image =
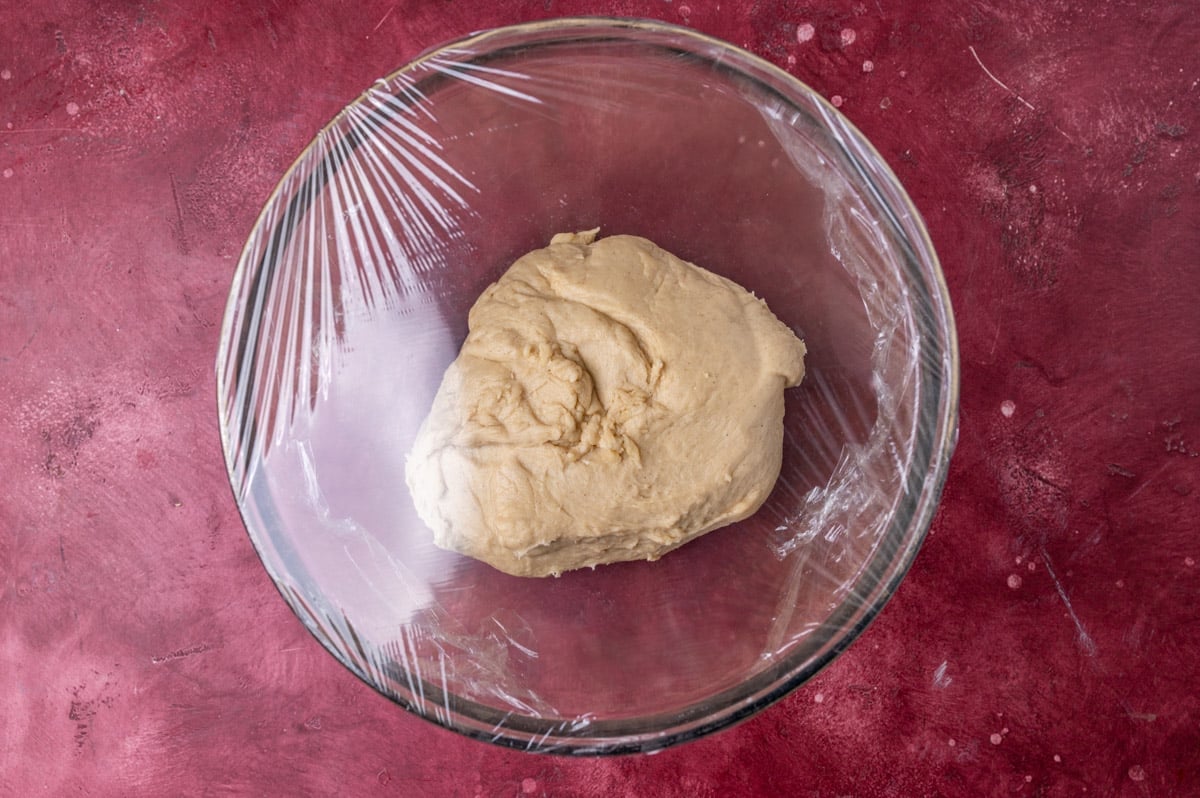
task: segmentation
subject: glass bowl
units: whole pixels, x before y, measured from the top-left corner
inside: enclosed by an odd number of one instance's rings
[[[323,129],[282,179],[249,237],[234,278],[217,363],[219,414],[230,479],[248,532],[281,594],[320,642],[356,675],[412,712],[472,737],[535,751],[581,754],[653,751],[743,720],[810,678],[848,646],[885,604],[910,565],[931,522],[955,439],[958,365],[950,305],[934,251],[916,210],[877,152],[834,108],[786,73],[726,43],[671,25],[631,20],[567,19],[486,31],[433,50],[370,88]],[[435,547],[404,486],[404,458],[466,331],[466,313],[480,293],[522,253],[547,245],[553,233],[599,227],[603,234],[638,234],[757,293],[808,345],[804,385],[787,392],[783,467],[775,490],[757,515],[686,545],[659,561],[616,564],[545,579],[522,579]]]

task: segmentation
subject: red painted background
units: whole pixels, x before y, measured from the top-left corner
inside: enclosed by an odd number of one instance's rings
[[[808,4],[781,0],[546,2],[119,2],[115,0],[0,1],[0,770],[0,795],[895,796],[1183,796],[1200,794],[1200,188],[1200,17],[1193,4],[850,0]],[[334,661],[290,614],[255,557],[226,485],[216,424],[213,369],[219,324],[238,251],[275,182],[318,129],[371,82],[442,40],[501,23],[586,12],[659,18],[717,35],[775,62],[832,99],[884,153],[926,217],[954,299],[963,353],[961,440],[934,529],[906,582],[873,627],[832,667],[782,702],[734,729],[652,757],[578,761],[518,754],[465,739],[408,715],[372,692]]]

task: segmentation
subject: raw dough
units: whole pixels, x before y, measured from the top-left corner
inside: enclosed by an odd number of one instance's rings
[[[524,255],[478,299],[469,314],[469,335],[445,376],[407,462],[407,481],[420,517],[432,528],[436,545],[482,560],[513,575],[543,576],[601,563],[656,558],[696,537],[754,514],[771,491],[781,467],[785,387],[797,385],[803,376],[804,344],[758,299],[733,282],[672,256],[644,238],[620,235],[596,241],[594,231],[554,235],[549,247]]]

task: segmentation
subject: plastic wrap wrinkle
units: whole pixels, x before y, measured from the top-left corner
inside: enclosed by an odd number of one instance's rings
[[[806,558],[793,556],[789,575],[786,581],[787,589],[777,601],[775,613],[763,644],[761,659],[771,659],[806,632],[802,631],[800,635],[788,634],[797,604],[797,596],[804,579],[804,572],[809,566]]]
[[[425,62],[445,75],[513,99],[538,105],[543,104],[543,100],[536,96],[517,90],[498,82],[481,77],[480,74],[487,75],[497,78],[508,78],[523,79],[527,78],[520,73],[492,68],[477,64],[450,61],[442,58],[434,57]]]
[[[636,98],[656,97],[654,88],[645,81],[628,80],[628,70],[620,56],[597,52],[588,64],[586,74],[562,74],[535,60],[525,65],[522,71],[490,67],[465,60],[454,60],[440,56],[433,57],[422,63],[421,67],[439,75],[464,82],[506,98],[546,108],[542,113],[553,113],[555,109],[567,106],[580,106],[598,111],[613,112],[630,108]],[[466,59],[474,57],[474,52],[456,49],[442,51]],[[505,81],[516,83],[520,88],[507,85]],[[486,80],[475,73],[487,75]]]
[[[313,514],[332,537],[350,539],[366,547],[365,556],[343,544],[345,559],[357,572],[355,584],[366,587],[383,604],[401,612],[394,599],[398,587],[405,595],[404,606],[415,609],[395,616],[387,628],[369,630],[372,638],[398,630],[400,635],[386,650],[400,662],[405,683],[418,712],[432,711],[425,695],[424,682],[433,679],[444,696],[459,693],[490,696],[531,716],[556,717],[557,711],[533,692],[516,693],[497,686],[516,682],[509,669],[512,653],[536,660],[538,653],[516,637],[515,625],[525,623],[518,615],[508,618],[508,625],[493,614],[488,632],[472,634],[462,629],[419,578],[370,533],[351,519],[334,517],[323,495],[309,442],[303,441],[293,444],[305,481],[308,503]],[[366,656],[362,636],[334,603],[322,610],[324,635],[332,645],[344,652],[374,684],[385,685],[387,669],[374,665],[377,655]],[[455,646],[457,657],[448,656],[446,645]],[[452,689],[449,676],[466,688]],[[448,671],[447,661],[458,663]],[[386,588],[379,583],[379,578],[386,578]],[[315,614],[306,601],[306,612]],[[340,617],[341,623],[329,620]]]
[[[244,330],[246,348],[252,353],[263,353],[264,341],[283,341],[282,346],[250,358],[250,369],[240,360],[229,362],[224,385],[234,388],[233,401],[225,403],[233,411],[226,429],[237,430],[240,439],[233,448],[242,455],[234,472],[235,484],[245,485],[251,475],[247,470],[280,442],[300,406],[312,408],[320,394],[326,392],[336,366],[329,361],[339,349],[338,317],[347,306],[370,310],[395,304],[398,293],[418,293],[446,241],[461,235],[457,213],[470,213],[465,193],[477,188],[437,154],[437,137],[410,118],[416,114],[397,100],[396,95],[373,88],[319,136],[281,186],[280,196],[294,191],[298,200],[270,205],[245,250],[243,263],[259,264],[247,313],[237,313],[235,330]],[[405,96],[429,105],[404,74],[388,84]],[[332,259],[326,244],[331,236],[335,247]],[[273,408],[269,413],[253,412],[253,408]],[[424,120],[437,121],[429,108]],[[399,225],[402,236],[396,236],[393,223]],[[406,249],[403,242],[419,242]]]
[[[860,444],[846,443],[826,487],[811,489],[800,511],[787,517],[775,530],[787,535],[775,545],[778,558],[796,557],[799,565],[810,565],[804,545],[818,535],[834,545],[852,528],[858,530],[856,538],[869,540],[873,550],[883,531],[868,523],[851,523],[854,519],[887,518],[897,499],[878,487],[879,481],[864,472],[882,452],[896,464],[898,474],[906,474],[909,463],[897,453],[895,434],[908,434],[909,444],[916,429],[897,429],[897,396],[910,390],[920,354],[919,340],[910,324],[901,336],[896,331],[906,323],[907,295],[903,290],[883,284],[861,265],[873,253],[883,253],[894,259],[898,258],[886,237],[862,209],[857,195],[846,186],[842,174],[808,148],[796,146],[793,125],[777,107],[761,108],[763,117],[794,165],[814,183],[825,188],[825,224],[831,250],[838,263],[856,279],[866,315],[876,333],[871,384],[877,400],[876,417],[867,440]],[[769,651],[781,651],[793,645],[803,635],[787,634],[793,614],[785,609],[776,615],[767,637]],[[851,425],[839,409],[836,420],[852,442]],[[834,593],[835,600],[843,600],[852,593],[844,582]],[[809,373],[818,390],[828,390],[823,375]],[[800,579],[800,568],[794,568],[792,579]],[[843,555],[835,552],[833,561],[840,561]],[[849,539],[843,546],[858,545]]]

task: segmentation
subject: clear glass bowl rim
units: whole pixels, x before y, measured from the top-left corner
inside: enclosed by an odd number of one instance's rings
[[[908,487],[855,592],[859,601],[848,601],[802,646],[741,684],[671,714],[578,724],[566,719],[517,716],[444,692],[441,687],[414,674],[392,679],[397,686],[421,681],[425,699],[445,709],[434,718],[419,712],[400,690],[375,683],[326,640],[270,567],[266,568],[281,595],[318,641],[356,676],[418,717],[472,738],[521,750],[578,755],[606,755],[656,751],[712,733],[745,719],[776,702],[823,670],[865,630],[887,603],[912,564],[933,519],[957,439],[959,375],[958,348],[949,294],[937,257],[920,214],[880,154],[852,124],[810,87],[767,61],[723,40],[680,26],[654,20],[589,15],[521,23],[476,32],[431,48],[378,82],[389,83],[440,56],[465,52],[489,58],[515,48],[590,40],[630,39],[641,35],[660,40],[642,42],[669,48],[668,39],[691,44],[683,53],[719,52],[716,64],[766,89],[806,116],[813,116],[797,103],[807,101],[815,107],[842,154],[900,237],[907,287],[916,293],[923,311],[915,321],[921,346],[916,448],[904,481]],[[236,332],[232,328],[237,289],[247,276],[247,249],[240,258],[224,320],[218,359],[218,405],[221,401],[224,360]],[[288,178],[312,153],[319,136],[303,150],[276,185],[254,227],[262,227],[268,209],[278,202]],[[232,486],[236,453],[222,413],[222,441]],[[264,566],[264,549],[238,500],[242,521]],[[365,93],[339,112],[323,129],[326,134],[369,95]]]

